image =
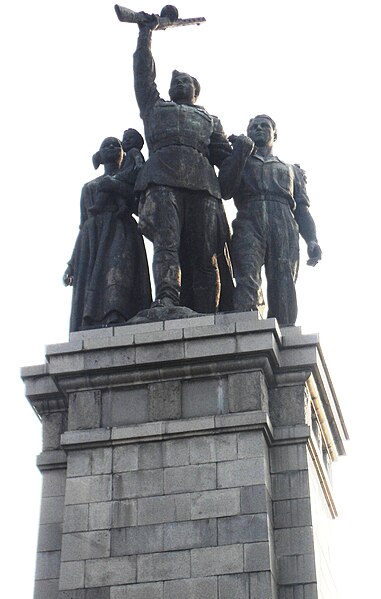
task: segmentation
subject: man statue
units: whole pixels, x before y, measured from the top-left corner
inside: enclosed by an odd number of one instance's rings
[[[322,254],[317,240],[315,224],[309,210],[310,203],[306,192],[304,171],[297,165],[286,164],[273,155],[273,145],[277,138],[276,124],[268,115],[258,115],[250,120],[247,131],[248,136],[232,136],[233,153],[223,164],[219,176],[223,197],[227,199],[233,196],[237,210],[237,216],[233,223],[232,255],[236,285],[234,300],[234,309],[242,311],[257,310],[261,299],[261,270],[264,265],[267,281],[268,317],[276,317],[281,325],[294,325],[297,317],[297,304],[295,288],[299,261],[299,233],[306,242],[309,259],[307,263],[312,266],[316,265]]]
[[[139,225],[143,234],[153,242],[153,273],[156,289],[156,300],[153,305],[168,307],[184,305],[200,313],[212,313],[221,308],[224,276],[220,267],[226,257],[224,250],[228,235],[228,227],[221,200],[220,186],[213,165],[220,166],[232,150],[218,119],[196,103],[201,87],[195,78],[184,72],[173,71],[169,92],[170,101],[160,98],[155,81],[155,65],[151,51],[152,30],[156,27],[154,18],[139,25],[139,37],[134,59],[134,77],[136,97],[145,129],[145,136],[149,150],[149,158],[139,173],[135,189],[140,194]],[[226,287],[230,284],[232,288],[230,273],[225,277]],[[224,310],[228,304],[225,299]]]

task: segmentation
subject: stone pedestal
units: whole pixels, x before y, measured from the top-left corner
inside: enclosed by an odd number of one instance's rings
[[[27,396],[43,425],[43,450],[37,462],[44,478],[36,575],[35,599],[248,599],[334,599],[336,595],[329,567],[328,526],[336,511],[331,485],[331,463],[344,453],[345,426],[316,335],[302,335],[298,327],[279,328],[275,319],[260,320],[255,313],[236,313],[72,333],[68,343],[47,347],[47,364],[22,369]]]

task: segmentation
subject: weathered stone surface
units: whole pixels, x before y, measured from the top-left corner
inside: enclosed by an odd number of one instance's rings
[[[78,532],[87,531],[89,528],[89,504],[81,504],[79,505],[67,505],[65,509],[64,517],[63,532],[67,533],[70,532]]]
[[[308,455],[310,428],[306,422],[311,408],[304,402],[318,391],[305,393],[298,365],[284,367],[282,337],[275,322],[259,321],[256,314],[210,316],[220,325],[179,323],[164,331],[164,323],[153,323],[153,333],[132,326],[128,335],[116,330],[114,336],[81,338],[86,347],[54,348],[43,376],[49,377],[50,365],[58,382],[54,390],[37,382],[34,390],[30,376],[42,377],[40,371],[29,372],[28,392],[37,410],[46,410],[44,458],[39,461],[44,477],[35,599],[206,599],[317,599],[316,579],[326,574],[316,570],[312,526],[311,492],[325,502],[318,477],[311,488],[311,471],[316,467]],[[134,371],[131,360],[121,364],[124,345],[139,348],[139,360],[153,359]],[[67,408],[59,386],[72,397],[70,430],[59,436]],[[300,335],[286,330],[288,361],[292,360],[293,344],[303,353]],[[187,350],[193,360],[183,363],[179,347]],[[104,354],[116,351],[115,359]],[[39,398],[49,391],[49,400]],[[85,361],[82,353],[92,353]]]
[[[138,500],[134,499],[130,500],[121,500],[112,502],[112,522],[111,526],[114,528],[117,528],[137,525],[138,511]]]
[[[90,476],[71,478],[67,480],[66,494],[65,501],[66,505],[97,502],[107,501],[111,500],[112,483],[112,479],[111,475],[98,475],[96,476]]]
[[[192,568],[191,573],[192,577],[213,576],[223,574],[228,574],[232,573],[243,572],[243,544],[237,544],[235,545],[207,548],[193,549],[191,552],[191,558]]]
[[[259,484],[257,485],[252,485],[241,488],[241,512],[244,514],[266,513],[271,514],[271,500],[266,484]]]
[[[142,498],[138,499],[138,525],[190,520],[191,514],[191,494],[178,494],[176,495],[161,496]]]
[[[248,574],[233,574],[235,575],[219,576],[219,599],[250,599],[250,580]]]
[[[77,560],[75,561],[107,557],[110,557],[110,532],[105,530],[99,531],[67,533],[63,535],[62,542],[62,551],[61,558],[62,562]]]
[[[297,385],[293,386],[277,387],[270,390],[270,414],[273,425],[278,426],[301,424],[306,423],[306,406],[304,385]]]
[[[56,579],[44,580],[36,580],[35,585],[33,599],[50,599],[54,598],[59,597],[59,593],[58,586],[59,581],[57,577]]]
[[[111,547],[111,556],[136,555],[144,553],[155,553],[163,550],[163,524],[158,525],[136,526],[117,529],[112,530]]]
[[[217,484],[218,488],[224,488],[245,486],[259,484],[263,483],[265,479],[265,468],[264,459],[260,457],[255,458],[244,459],[236,461],[222,462],[217,464]]]
[[[99,428],[101,424],[101,404],[102,400],[100,391],[83,391],[70,394],[69,401],[68,424],[69,430]]]
[[[176,551],[174,552],[159,553],[146,555],[139,555],[137,558],[137,578],[138,582],[143,582],[165,580],[170,580],[180,578],[188,578],[190,575],[190,551]]]
[[[112,502],[102,502],[98,503],[93,503],[89,504],[89,530],[98,530],[105,529],[109,530],[112,526],[113,505]]]
[[[58,551],[61,549],[62,529],[62,523],[52,523],[48,524],[40,525],[39,530],[37,551],[41,552],[48,551]]]
[[[237,458],[237,436],[234,434],[218,434],[220,435],[196,437],[190,440],[190,459],[191,463],[204,463],[220,461],[229,461]]]
[[[241,412],[253,410],[262,410],[268,408],[268,394],[266,385],[264,379],[263,373],[259,371],[257,371],[228,375],[229,412]]]
[[[59,586],[60,590],[80,589],[85,587],[85,561],[70,561],[68,562],[62,562],[60,570],[60,575]]]
[[[157,583],[149,583],[135,584],[124,586],[111,587],[111,592],[110,599],[163,599],[163,582],[159,582]]]
[[[143,385],[138,387],[124,388],[112,388],[104,391],[102,395],[102,426],[107,427],[117,427],[125,425],[144,423],[149,420],[149,408],[148,389]]]
[[[156,469],[152,470],[146,470],[134,472],[128,472],[115,475],[113,483],[113,495],[114,499],[124,499],[154,495],[159,495],[163,493],[163,473],[161,469]]]
[[[201,578],[192,578],[180,580],[168,581],[164,582],[164,599],[178,599],[181,597],[188,599],[218,599],[218,590],[217,577],[205,577]]]
[[[98,587],[109,586],[132,583],[136,582],[136,556],[124,556],[122,557],[113,557],[101,559],[90,560],[86,561],[86,566],[85,581],[86,587]]]
[[[204,465],[192,465],[185,467],[166,468],[164,471],[164,491],[166,494],[175,493],[181,493],[195,491],[201,491],[207,489],[212,489],[216,487],[216,464],[206,464]]]
[[[61,555],[60,551],[51,551],[47,552],[37,552],[36,569],[36,580],[40,580],[49,579],[59,578],[60,570],[60,561]]]
[[[213,414],[222,414],[228,412],[228,406],[227,383],[222,377],[211,377],[207,379],[199,379],[184,381],[182,385],[182,417],[189,418],[200,416],[205,416]]]
[[[240,488],[234,489],[227,489],[207,491],[200,493],[193,493],[191,496],[191,519],[208,518],[219,518],[224,516],[228,516],[240,513]]]
[[[157,421],[158,420],[168,420],[181,418],[181,381],[167,381],[165,382],[153,383],[148,386],[149,408],[149,420]]]
[[[217,545],[217,523],[215,519],[209,519],[207,520],[201,520],[186,522],[182,522],[168,523],[163,525],[164,538],[163,539],[164,544],[163,547],[165,551],[170,551],[200,547],[205,547]]]
[[[270,562],[271,558],[270,554],[271,550],[268,542],[259,542],[255,543],[245,544],[244,559],[244,570],[247,572],[257,572],[262,571],[271,570],[271,564]]]
[[[218,519],[218,541],[219,545],[224,545],[238,543],[253,543],[261,541],[268,541],[270,532],[268,525],[268,516],[266,512],[263,514],[258,514],[242,515]]]
[[[274,521],[274,526],[277,528],[287,528],[297,526],[307,526],[312,525],[312,518],[311,507],[309,498],[302,498],[300,499],[294,499],[278,501],[274,501],[273,505]]]

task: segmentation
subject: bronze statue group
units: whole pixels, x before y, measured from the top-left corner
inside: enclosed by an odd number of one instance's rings
[[[264,265],[267,282],[268,317],[276,317],[281,325],[294,325],[298,314],[295,288],[299,261],[299,234],[306,240],[309,264],[313,266],[322,258],[314,222],[310,213],[304,173],[299,166],[284,163],[272,153],[277,134],[275,122],[268,115],[258,115],[250,120],[246,135],[226,137],[219,119],[196,103],[201,87],[195,78],[186,73],[173,71],[168,100],[161,99],[155,83],[155,65],[151,50],[152,32],[156,24],[149,20],[139,24],[139,36],[134,58],[134,79],[136,95],[150,157],[145,162],[141,152],[144,140],[133,128],[125,131],[122,142],[112,137],[106,138],[93,158],[94,167],[104,166],[104,174],[84,185],[82,192],[80,228],[71,259],[64,275],[64,284],[73,286],[73,293],[70,331],[127,323],[142,310],[154,313],[156,319],[170,310],[172,314],[182,306],[201,314],[223,311],[256,311],[262,300],[261,270]],[[152,273],[155,285],[155,299],[152,303],[149,271],[142,234],[153,243]],[[232,197],[237,209],[231,236],[222,201]]]

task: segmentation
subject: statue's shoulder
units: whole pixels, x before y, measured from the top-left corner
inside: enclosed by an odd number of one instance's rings
[[[301,165],[296,163],[291,165],[292,166],[297,177],[301,178],[304,182],[306,185],[307,181],[307,176],[306,171],[300,166]]]

